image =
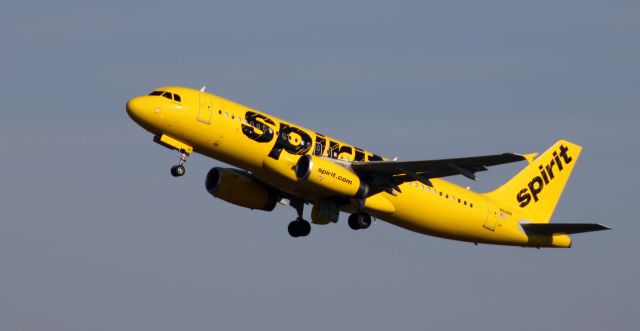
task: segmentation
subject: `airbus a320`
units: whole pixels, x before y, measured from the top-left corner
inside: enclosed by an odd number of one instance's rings
[[[303,218],[305,205],[312,205],[311,220],[316,226],[337,223],[341,212],[348,213],[348,226],[354,230],[368,229],[375,218],[421,234],[468,242],[529,247],[571,247],[570,234],[608,229],[603,225],[592,223],[550,223],[553,212],[581,152],[581,146],[565,140],[559,140],[544,153],[523,155],[511,153],[457,158],[414,161],[395,161],[311,130],[201,90],[173,86],[155,89],[150,94],[133,98],[126,105],[126,111],[134,121],[153,135],[154,141],[179,153],[179,163],[171,168],[171,175],[178,177],[185,175],[185,164],[190,154],[196,152],[228,164],[234,168],[213,167],[206,176],[205,189],[214,197],[245,208],[270,211],[280,202],[295,208],[298,217],[288,224],[288,233],[293,237],[307,237],[311,232],[311,223]],[[446,181],[441,178],[460,175],[475,180],[477,172],[486,171],[489,167],[520,161],[528,163],[519,173],[492,192],[478,193]]]

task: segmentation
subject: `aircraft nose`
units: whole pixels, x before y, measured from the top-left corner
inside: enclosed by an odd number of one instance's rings
[[[144,111],[144,107],[142,97],[135,97],[128,101],[126,105],[126,110],[128,114],[131,118],[135,120],[140,119],[143,112]]]

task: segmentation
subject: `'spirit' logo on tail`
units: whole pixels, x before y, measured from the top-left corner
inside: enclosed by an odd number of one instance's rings
[[[520,207],[526,207],[532,200],[536,203],[539,199],[538,196],[549,183],[555,178],[554,171],[554,167],[556,168],[558,173],[563,171],[565,165],[569,164],[574,160],[566,153],[570,150],[565,146],[560,144],[559,151],[553,151],[553,157],[547,165],[539,165],[540,175],[533,178],[528,184],[528,185],[519,192],[516,197]]]

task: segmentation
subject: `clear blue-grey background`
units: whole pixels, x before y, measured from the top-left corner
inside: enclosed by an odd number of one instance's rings
[[[638,192],[640,77],[640,3],[636,1],[30,1],[3,1],[0,16],[0,330],[413,330],[637,330],[640,311]],[[378,221],[369,231],[350,231],[344,223],[317,228],[305,239],[289,239],[285,225],[295,217],[292,209],[280,205],[273,213],[244,210],[208,196],[202,183],[207,170],[221,163],[199,156],[191,156],[185,178],[170,178],[169,167],[177,161],[177,154],[152,143],[150,135],[130,121],[123,109],[127,99],[168,83],[198,88],[205,84],[210,91],[390,157],[411,160],[506,152],[541,152],[561,137],[584,145],[583,153],[553,218],[564,222],[597,221],[613,227],[612,231],[574,236],[574,247],[568,250],[541,250],[469,244],[422,236]],[[521,165],[498,167],[480,175],[479,182],[455,181],[481,191],[491,190],[516,172]]]

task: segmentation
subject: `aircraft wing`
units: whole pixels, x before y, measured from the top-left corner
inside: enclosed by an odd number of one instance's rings
[[[351,165],[352,169],[361,176],[378,183],[378,186],[389,186],[399,192],[397,185],[409,181],[419,181],[430,186],[434,186],[429,179],[458,175],[462,175],[475,181],[475,172],[486,171],[491,166],[526,160],[526,156],[510,153],[503,154],[458,158],[433,160],[413,161],[385,161],[353,162]]]

